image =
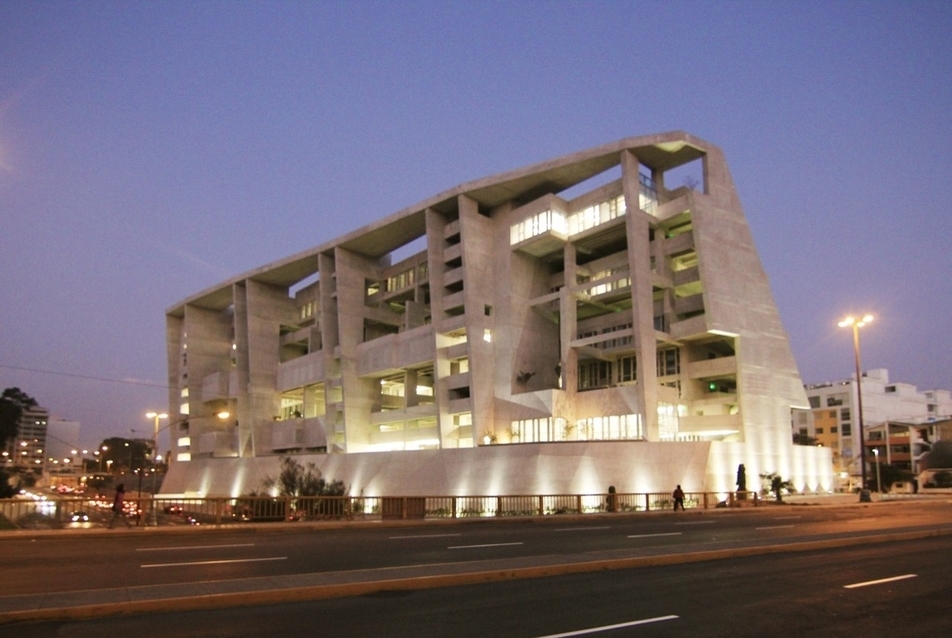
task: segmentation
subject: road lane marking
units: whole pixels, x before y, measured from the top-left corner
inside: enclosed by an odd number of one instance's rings
[[[598,530],[602,530],[611,529],[611,526],[601,526],[597,527],[587,527],[565,528],[558,528],[553,531],[560,532],[570,532],[581,531]]]
[[[864,587],[898,581],[917,577],[917,574],[907,574],[905,575],[865,582],[846,585],[843,587],[849,589]]]
[[[657,533],[637,535],[630,535],[626,538],[648,538],[653,537],[674,536],[678,536],[684,534],[681,532],[673,532],[669,533]]]
[[[414,535],[392,536],[387,538],[391,540],[406,539],[417,539],[434,538],[453,537],[457,537],[462,535],[458,533],[451,533],[447,534],[441,534],[419,535]]]
[[[449,546],[448,549],[457,549],[478,548],[499,547],[506,546],[510,546],[523,545],[523,542],[510,542],[508,543],[478,544],[474,545],[456,546]]]
[[[789,525],[766,526],[760,527],[756,527],[755,530],[767,530],[784,529],[796,527],[791,524]]]
[[[659,617],[643,619],[629,622],[586,629],[577,631],[547,635],[538,638],[567,638],[575,636],[579,636],[618,629],[678,619],[678,615],[668,615]]]
[[[139,567],[143,568],[179,567],[188,566],[213,565],[236,563],[258,562],[271,561],[287,560],[286,556],[282,557],[259,558],[247,559],[233,559],[219,560],[197,561],[159,564],[144,564]]]
[[[138,548],[134,551],[141,552],[164,551],[189,550],[199,550],[225,548],[248,547],[253,547],[255,543],[244,543],[242,544],[205,545],[198,546],[168,547],[142,548]]]
[[[712,524],[717,521],[711,520],[706,520],[704,521],[699,521],[683,522],[675,523],[675,525],[693,525]]]

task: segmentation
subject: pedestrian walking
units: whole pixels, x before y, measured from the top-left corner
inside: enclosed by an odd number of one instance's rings
[[[114,497],[112,506],[113,516],[108,526],[108,528],[112,529],[117,519],[121,520],[128,527],[132,526],[124,516],[124,484],[121,483],[116,486],[116,492]]]
[[[674,511],[677,511],[679,507],[684,512],[684,493],[682,489],[680,484],[678,484],[672,495],[674,502]]]

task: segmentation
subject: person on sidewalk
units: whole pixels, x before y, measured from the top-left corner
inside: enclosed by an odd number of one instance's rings
[[[674,507],[674,511],[677,511],[679,507],[684,512],[684,493],[679,483],[673,493]]]
[[[112,505],[113,517],[107,527],[112,530],[117,519],[122,520],[128,528],[132,526],[124,516],[124,483],[119,483],[116,488],[116,491]]]

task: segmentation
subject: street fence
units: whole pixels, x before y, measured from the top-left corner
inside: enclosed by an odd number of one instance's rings
[[[398,496],[364,497],[334,496],[284,497],[256,496],[198,498],[174,497],[126,492],[124,517],[131,523],[140,526],[207,525],[223,526],[254,522],[285,523],[304,521],[361,520],[463,519],[493,517],[533,517],[627,512],[632,513],[664,510],[673,508],[673,496],[663,493],[619,493],[568,495],[438,496]],[[103,527],[113,519],[112,496],[0,499],[0,529],[58,529]],[[684,505],[686,509],[706,509],[720,507],[758,506],[765,504],[764,497],[754,492],[724,493],[699,492],[685,494]]]

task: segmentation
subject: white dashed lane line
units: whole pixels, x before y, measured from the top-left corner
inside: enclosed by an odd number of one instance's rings
[[[470,545],[450,546],[446,549],[462,549],[485,548],[495,547],[512,546],[516,546],[523,545],[523,542],[510,542],[506,543],[478,544]]]
[[[144,564],[139,567],[143,568],[187,567],[192,566],[219,565],[225,564],[242,563],[287,560],[287,556],[283,557],[258,558],[246,559],[211,560],[203,561],[197,561],[159,564]]]
[[[845,585],[844,588],[851,589],[888,583],[907,579],[916,578],[917,574],[907,574],[904,575],[881,579]]]
[[[212,549],[248,547],[254,547],[255,543],[245,543],[241,544],[206,545],[196,546],[188,546],[180,547],[176,546],[166,547],[142,548],[137,548],[135,552],[179,551],[200,550]]]

